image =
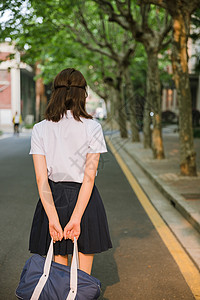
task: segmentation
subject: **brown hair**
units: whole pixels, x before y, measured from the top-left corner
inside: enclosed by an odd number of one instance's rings
[[[55,78],[53,83],[52,94],[49,102],[46,109],[45,114],[45,118],[52,121],[57,122],[63,117],[67,110],[71,110],[74,118],[78,121],[81,121],[80,116],[87,118],[92,119],[92,116],[87,113],[85,107],[87,94],[86,87],[87,89],[87,84],[85,79],[81,72],[72,68],[68,68],[61,71]]]

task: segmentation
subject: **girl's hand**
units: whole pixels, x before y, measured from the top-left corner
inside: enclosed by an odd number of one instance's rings
[[[72,239],[70,240],[74,241],[74,237],[78,240],[80,233],[80,221],[72,218],[67,224],[64,229],[64,238],[67,239]]]
[[[54,243],[58,241],[61,241],[63,238],[63,231],[61,226],[59,222],[60,221],[49,221],[49,229],[50,235],[53,239]]]

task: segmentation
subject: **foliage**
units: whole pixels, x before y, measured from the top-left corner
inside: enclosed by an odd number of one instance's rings
[[[10,16],[6,22],[1,27],[1,39],[10,38],[15,41],[17,47],[22,53],[22,60],[33,66],[38,62],[45,83],[51,82],[57,72],[66,67],[72,66],[80,69],[89,80],[89,84],[100,92],[105,89],[103,77],[113,77],[116,73],[116,64],[107,56],[89,49],[83,45],[87,43],[93,48],[97,48],[106,53],[110,53],[110,44],[113,48],[113,50],[120,54],[128,44],[133,43],[133,38],[126,32],[128,36],[128,42],[124,43],[125,30],[120,26],[109,22],[109,15],[104,13],[94,1],[85,1],[77,0],[73,1],[65,0],[61,1],[57,0],[47,0],[43,1],[35,0],[5,0],[0,7],[2,14],[10,12]],[[131,60],[131,71],[134,85],[137,92],[143,96],[145,92],[146,68],[146,55],[143,47],[139,44],[135,54],[135,58]],[[149,27],[155,30],[160,30],[158,25],[164,23],[164,14],[163,9],[150,4],[148,14],[147,22]],[[133,18],[142,24],[142,14],[147,12],[141,11],[141,7],[133,0],[131,3]],[[167,81],[169,76],[163,71],[168,63],[164,51],[160,59],[161,80]],[[115,11],[119,11],[115,1],[112,1]],[[76,40],[77,35],[83,42],[82,44]],[[84,18],[81,23],[80,11]],[[83,22],[86,22],[86,27],[83,26]]]
[[[78,67],[81,71],[92,74],[92,79],[96,79],[93,72],[88,70],[96,69],[101,67],[101,57],[96,54],[91,57],[91,51],[88,51],[86,47],[75,41],[74,34],[70,28],[72,25],[85,39],[85,41],[89,39],[88,33],[83,31],[83,29],[77,21],[78,5],[82,2],[78,1],[74,1],[78,4],[74,7],[70,1],[63,1],[61,4],[60,1],[47,1],[43,2],[35,0],[33,1],[20,1],[15,4],[8,1],[4,3],[2,10],[8,8],[12,9],[12,6],[16,6],[13,12],[15,16],[7,21],[2,28],[5,27],[3,37],[11,37],[16,43],[16,47],[23,53],[22,60],[33,66],[39,60],[42,73],[41,74],[44,78],[45,83],[50,82],[57,72],[63,68],[69,66]],[[98,18],[94,19],[91,19],[97,11],[97,6],[90,2],[90,6],[86,7],[87,12],[88,10],[87,18],[92,34],[97,35],[97,28],[100,27]],[[112,24],[112,33],[116,33],[116,35],[111,34],[108,31],[108,27],[105,28],[110,35],[109,38],[114,41],[116,46],[116,39],[120,37],[120,29],[116,30]],[[22,9],[23,3],[21,2],[27,3],[27,9],[26,14],[19,15],[18,10]],[[112,63],[110,63],[110,68],[106,69],[107,76],[113,71],[111,67]],[[108,64],[105,60],[104,65]],[[98,40],[102,40],[100,36]],[[90,43],[93,43],[90,38]],[[100,75],[101,71],[97,73]]]
[[[69,65],[73,64],[77,66],[83,63],[90,64],[87,60],[90,56],[87,50],[87,59],[84,59],[84,55],[85,49],[74,42],[74,33],[70,30],[68,26],[76,27],[80,36],[83,35],[88,39],[89,35],[80,23],[79,8],[87,15],[87,24],[93,35],[97,38],[97,34],[101,33],[100,40],[102,36],[100,28],[102,25],[100,21],[99,14],[103,17],[105,24],[105,30],[109,42],[115,43],[117,51],[119,50],[122,33],[122,27],[116,27],[115,24],[109,22],[109,15],[102,12],[100,8],[93,2],[105,2],[103,1],[85,1],[77,0],[73,1],[65,0],[61,1],[57,0],[47,0],[43,1],[35,0],[4,0],[0,7],[1,15],[6,13],[8,20],[1,24],[1,39],[2,41],[9,37],[16,41],[17,48],[24,52],[23,60],[32,65],[37,61],[40,61],[43,73],[45,77],[45,82],[52,80],[52,70],[60,70],[62,65]],[[152,4],[149,7],[147,4],[145,10],[139,6],[137,1],[130,0],[132,17],[142,26],[148,26],[152,30],[160,30],[161,26],[164,21],[165,16],[163,8],[157,7]],[[119,9],[127,11],[127,4],[121,2],[121,7],[115,3],[121,1],[110,1],[114,8],[116,13],[120,13]],[[199,9],[192,16],[192,21],[196,28],[199,24]],[[146,20],[147,24],[145,25],[141,15],[146,14]],[[90,39],[90,43],[94,45],[94,41]],[[197,38],[197,36],[192,35],[193,38]]]
[[[140,43],[137,47],[135,55],[133,59],[132,59],[130,71],[131,71],[131,77],[133,82],[134,90],[135,94],[142,97],[145,97],[146,91],[146,78],[147,60],[146,53],[143,46]]]

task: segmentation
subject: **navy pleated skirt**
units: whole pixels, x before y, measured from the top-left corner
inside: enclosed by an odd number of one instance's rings
[[[93,254],[105,251],[112,247],[106,214],[102,200],[96,185],[94,184],[90,199],[81,220],[81,232],[78,241],[78,247],[79,251],[85,254]],[[83,183],[65,181],[59,182],[54,182],[49,179],[49,183],[57,212],[59,217],[60,223],[63,229],[69,221],[77,201],[80,188]],[[49,232],[49,224],[47,216],[40,199],[39,198],[33,218],[29,242],[29,251],[32,253],[37,253],[41,255],[46,255],[48,250],[51,238]],[[54,255],[64,255],[73,253],[73,242],[69,239],[65,240],[63,237],[62,241],[54,242]]]

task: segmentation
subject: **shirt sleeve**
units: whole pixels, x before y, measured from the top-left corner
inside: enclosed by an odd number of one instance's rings
[[[38,154],[45,155],[45,153],[39,133],[36,126],[34,125],[32,132],[31,139],[31,148],[29,154]]]
[[[90,138],[89,146],[88,151],[88,153],[101,153],[108,152],[106,145],[106,143],[104,137],[102,127],[100,123],[97,123],[97,125],[93,131],[92,132]]]

